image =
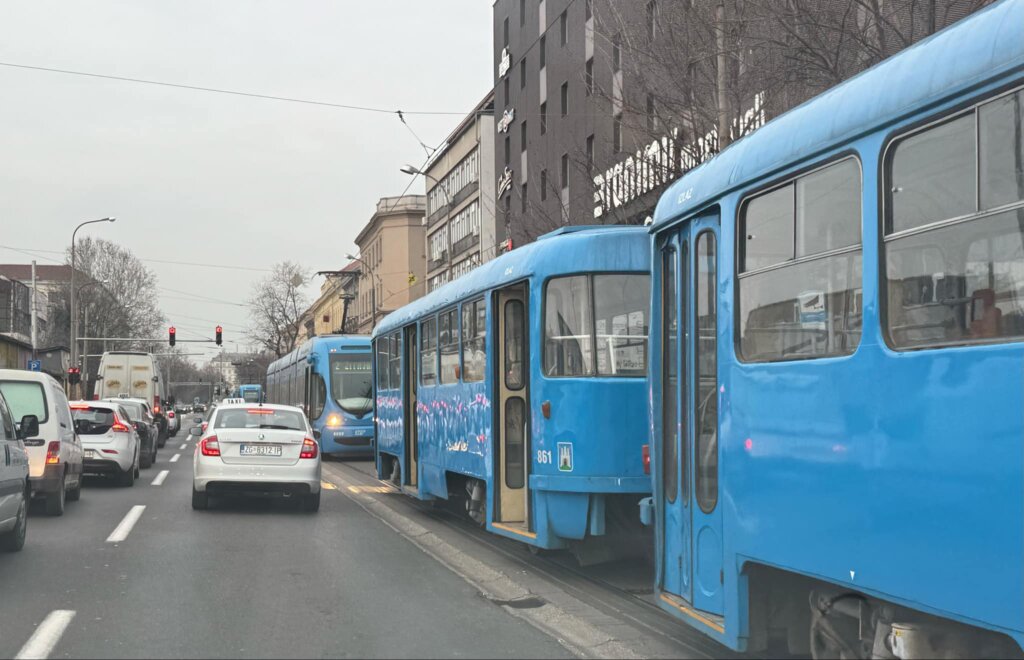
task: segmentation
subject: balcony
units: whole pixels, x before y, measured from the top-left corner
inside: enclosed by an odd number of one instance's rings
[[[478,234],[470,234],[455,242],[452,249],[453,258],[457,257],[467,250],[479,244],[480,238]]]
[[[426,218],[428,228],[431,227],[447,216],[448,212],[452,207],[456,207],[463,201],[479,190],[479,181],[472,181],[450,195],[452,202],[450,205],[446,203],[442,205]],[[444,198],[444,193],[442,192],[442,198]]]
[[[446,250],[439,255],[438,259],[428,261],[428,272],[436,270],[447,266],[448,254]]]

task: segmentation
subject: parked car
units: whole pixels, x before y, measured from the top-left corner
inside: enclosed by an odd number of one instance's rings
[[[147,402],[141,399],[131,398],[114,398],[105,400],[120,404],[127,414],[133,427],[138,433],[141,443],[141,449],[140,468],[149,469],[156,461],[157,457],[159,432]]]
[[[38,419],[31,415],[22,418],[19,424],[15,424],[13,415],[1,392],[0,394],[0,447],[4,454],[4,459],[0,461],[0,485],[7,486],[0,490],[0,551],[13,552],[21,550],[26,538],[28,511],[31,494],[29,482],[29,458],[23,440],[24,435],[38,435]]]
[[[194,472],[192,502],[193,509],[207,509],[210,496],[283,496],[301,499],[304,510],[315,513],[320,506],[321,462],[319,447],[308,421],[300,408],[273,404],[258,406],[243,403],[219,405],[204,432],[201,427],[193,427],[192,433],[201,437],[194,455]]]
[[[166,441],[168,421],[163,411],[165,390],[162,372],[156,359],[151,353],[132,351],[108,351],[102,355],[98,369],[95,399],[103,400],[122,396],[141,399],[148,404],[158,431],[158,446],[163,447]]]
[[[76,431],[81,439],[84,453],[84,473],[112,476],[120,486],[131,487],[139,475],[141,452],[141,443],[139,435],[129,421],[130,416],[120,403],[106,401],[78,401],[70,403]]]
[[[59,516],[64,513],[66,500],[77,501],[81,496],[83,461],[83,454],[79,438],[75,432],[68,401],[61,385],[51,376],[45,373],[3,368],[0,372],[0,391],[4,396],[16,421],[28,416],[35,416],[38,423],[37,433],[23,433],[25,446],[28,452],[30,469],[29,478],[33,497],[44,498],[47,515]]]
[[[178,413],[174,410],[167,410],[166,414],[168,423],[168,436],[173,437],[177,435],[181,425],[181,419]]]

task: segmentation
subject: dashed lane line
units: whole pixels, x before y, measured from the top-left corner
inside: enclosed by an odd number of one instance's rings
[[[135,505],[122,520],[112,533],[107,537],[106,542],[111,543],[118,543],[126,540],[128,536],[146,508],[146,505]]]
[[[169,461],[170,463],[174,463],[178,461],[180,458],[180,454],[174,454]]]
[[[187,447],[187,443],[182,443],[179,449],[181,450],[185,450]]]
[[[162,469],[150,485],[157,486],[162,485],[169,474],[169,470],[163,470]]]
[[[64,632],[77,613],[73,610],[54,610],[42,621],[30,638],[15,656],[15,660],[46,659],[60,640]]]

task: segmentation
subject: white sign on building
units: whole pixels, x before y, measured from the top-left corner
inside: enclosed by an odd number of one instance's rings
[[[514,121],[515,113],[514,107],[504,110],[502,117],[498,122],[497,126],[499,133],[504,133],[508,131],[512,122]]]
[[[510,53],[508,47],[504,47],[502,52],[498,67],[498,78],[500,79],[504,77],[510,69],[511,59]]]

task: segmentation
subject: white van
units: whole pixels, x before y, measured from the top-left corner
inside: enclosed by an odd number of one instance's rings
[[[121,351],[108,351],[101,356],[93,400],[101,400],[123,397],[143,399],[151,405],[158,430],[158,446],[163,447],[168,436],[168,424],[163,410],[165,394],[164,389],[164,381],[157,361],[152,354],[143,352]]]
[[[36,415],[39,423],[38,433],[23,439],[29,459],[29,481],[33,497],[45,498],[47,514],[56,516],[63,515],[66,500],[77,501],[81,494],[83,467],[83,452],[80,441],[75,431],[68,401],[61,385],[51,376],[45,373],[11,369],[0,369],[0,389],[17,423],[26,415]]]

